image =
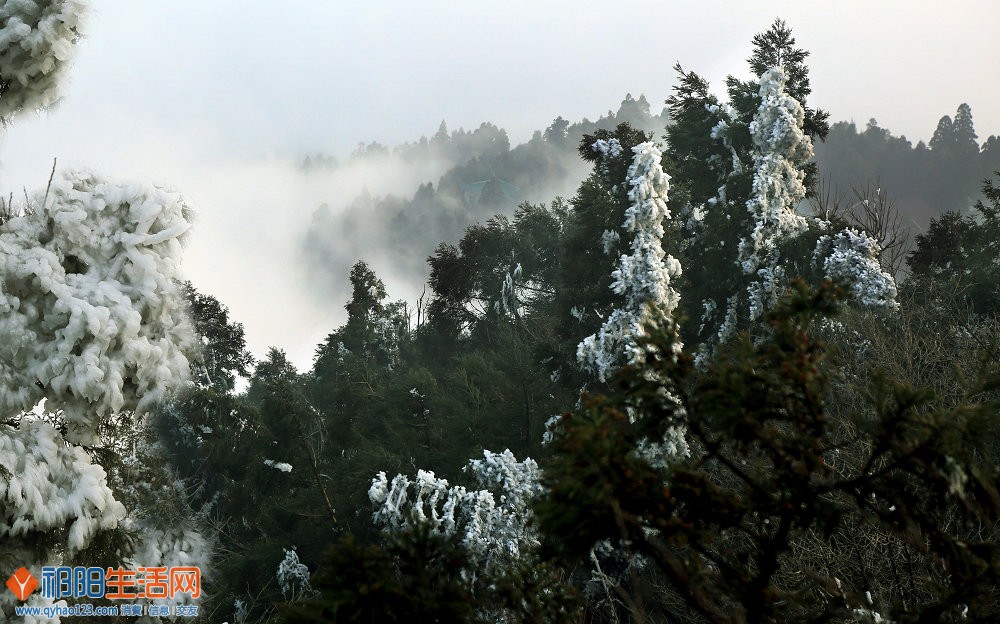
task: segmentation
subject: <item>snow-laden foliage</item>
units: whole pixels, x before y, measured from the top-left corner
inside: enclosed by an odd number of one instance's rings
[[[592,144],[592,149],[603,156],[617,157],[623,150],[622,146],[617,138],[612,138],[609,140],[599,139]]]
[[[807,231],[809,220],[796,212],[796,205],[806,197],[805,165],[813,154],[811,138],[803,131],[805,115],[802,105],[785,91],[786,75],[779,66],[764,72],[759,79],[761,103],[749,127],[753,148],[754,173],[750,198],[745,205],[752,219],[752,232],[739,243],[739,261],[744,273],[752,277],[746,289],[749,319],[758,319],[778,299],[788,280],[778,250],[779,243]],[[736,311],[733,305],[739,305],[739,298],[732,298],[724,321],[718,333],[719,338],[725,340],[735,328]],[[720,131],[717,127],[713,132],[713,138]]]
[[[866,306],[883,306],[893,308],[898,307],[896,300],[897,289],[893,276],[883,270],[878,259],[880,249],[877,241],[864,232],[849,228],[833,236],[823,236],[818,240],[814,256],[814,261],[821,262],[825,277],[833,281],[849,285],[857,301]]]
[[[633,148],[635,156],[627,174],[631,204],[626,211],[623,227],[634,234],[630,255],[621,255],[618,267],[612,274],[612,291],[625,297],[624,306],[613,311],[598,332],[584,339],[577,347],[577,358],[582,367],[605,381],[623,364],[635,361],[640,355],[635,338],[642,334],[644,325],[652,319],[669,318],[679,303],[679,295],[669,282],[681,274],[680,262],[665,253],[661,244],[664,233],[663,220],[671,217],[666,203],[670,177],[661,168],[661,152],[653,142],[645,142]]]
[[[285,599],[290,602],[309,595],[313,593],[310,582],[311,578],[308,567],[300,562],[295,547],[290,550],[284,548],[285,558],[279,563],[276,574],[279,586]]]
[[[0,96],[0,118],[7,120],[19,112],[47,107],[58,99],[58,86],[67,70],[73,55],[75,44],[81,36],[81,27],[86,11],[86,3],[80,0],[7,0],[0,5]]]
[[[602,233],[602,248],[605,254],[610,255],[618,245],[620,240],[620,235],[616,230],[608,229]]]
[[[436,477],[433,472],[418,470],[415,480],[399,473],[390,482],[384,472],[380,472],[373,480],[368,496],[375,506],[373,517],[376,524],[386,531],[406,530],[416,523],[428,523],[432,531],[444,535],[458,535],[474,560],[482,564],[477,568],[487,573],[502,570],[505,565],[518,559],[538,546],[538,535],[531,522],[531,502],[542,493],[539,469],[536,462],[528,457],[520,463],[508,449],[499,454],[484,450],[483,460],[470,460],[465,469],[482,489],[469,490],[462,486],[449,486],[447,480]]]
[[[762,101],[749,128],[754,148],[754,174],[751,197],[747,203],[747,209],[753,217],[754,226],[749,238],[740,242],[740,256],[745,274],[754,274],[762,266],[773,265],[775,245],[783,237],[796,235],[806,230],[807,220],[795,212],[796,205],[806,196],[804,164],[813,156],[812,139],[803,131],[804,109],[796,99],[785,92],[786,73],[779,67],[775,67],[761,74],[759,94]]]
[[[164,567],[197,566],[201,571],[203,587],[205,577],[210,571],[210,563],[212,552],[212,544],[202,533],[191,527],[176,527],[164,528],[149,526],[140,528],[141,537],[130,558],[132,567]],[[172,598],[159,598],[148,603],[176,605],[197,603],[188,593],[178,593]]]
[[[92,462],[90,456],[80,447],[65,444],[59,432],[47,422],[24,420],[18,429],[0,424],[0,540],[9,543],[12,538],[26,538],[32,534],[66,530],[64,538],[47,546],[60,550],[64,548],[71,554],[87,547],[98,532],[117,527],[127,514],[124,506],[116,500],[108,485],[106,470]]]
[[[94,444],[98,425],[107,414],[127,410],[146,412],[172,387],[189,377],[188,357],[194,338],[183,297],[177,285],[183,240],[189,228],[188,208],[180,195],[147,185],[108,181],[89,173],[73,172],[56,178],[47,193],[34,199],[33,209],[0,225],[0,416],[30,409],[44,397],[49,412],[61,411],[70,443]]]

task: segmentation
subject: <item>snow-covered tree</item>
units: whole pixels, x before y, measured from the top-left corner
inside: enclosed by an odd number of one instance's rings
[[[824,235],[819,238],[814,255],[817,264],[821,264],[824,276],[831,281],[848,285],[856,301],[864,306],[894,308],[899,306],[896,301],[897,287],[892,275],[883,270],[879,262],[879,243],[866,233],[852,228],[847,228],[833,236]]]
[[[815,164],[808,161],[809,143],[828,134],[827,112],[808,107],[806,100],[811,92],[806,50],[798,47],[790,29],[779,18],[765,31],[753,37],[753,52],[748,61],[752,75],[746,79],[731,75],[726,78],[727,102],[711,93],[706,79],[677,65],[678,83],[667,103],[675,123],[667,128],[666,159],[672,179],[671,205],[681,229],[677,254],[685,266],[684,316],[700,320],[681,329],[687,343],[705,346],[698,351],[699,362],[721,341],[747,326],[749,316],[748,294],[760,299],[769,283],[781,284],[782,276],[757,276],[756,269],[769,267],[768,261],[747,271],[742,264],[769,243],[767,227],[757,229],[764,217],[795,216],[794,210],[781,213],[781,190],[796,197],[802,189],[808,189],[816,177]],[[795,255],[808,259],[812,251],[811,241]],[[781,173],[789,176],[787,181],[767,190],[768,181],[779,184]],[[761,76],[772,77],[762,92]],[[781,74],[780,86],[775,80],[772,71]],[[784,225],[799,227],[783,218]],[[747,292],[753,282],[756,290]]]
[[[81,0],[10,0],[0,4],[0,98],[0,119],[8,121],[21,111],[45,108],[55,102],[59,95],[58,88],[68,68],[74,52],[74,44],[79,40],[87,4]]]
[[[17,207],[3,201],[0,217],[0,558],[21,562],[37,574],[41,565],[67,563],[206,564],[207,541],[184,523],[165,527],[149,512],[154,505],[135,504],[141,496],[156,493],[171,479],[145,437],[145,415],[187,376],[195,339],[179,284],[182,247],[190,226],[190,209],[179,194],[148,185],[115,181],[85,171],[54,175],[47,188]],[[79,35],[86,4],[78,0],[15,0],[0,4],[0,120],[6,123],[22,111],[40,109],[53,103]],[[12,596],[0,597],[0,618],[6,617]],[[35,593],[28,603],[42,605],[47,600]]]
[[[74,172],[55,178],[48,190],[32,199],[28,208],[0,224],[0,418],[0,550],[31,566],[72,561],[107,531],[143,532],[135,557],[154,551],[163,555],[156,560],[174,560],[176,552],[190,552],[189,539],[151,540],[157,525],[139,508],[126,509],[122,501],[137,501],[137,475],[122,466],[99,465],[91,456],[101,447],[101,457],[119,456],[124,461],[152,458],[140,434],[146,413],[189,375],[187,358],[195,342],[178,282],[182,245],[189,229],[189,209],[180,195],[150,186],[106,180],[90,173]],[[110,431],[125,415],[129,415],[123,438]],[[121,542],[111,550],[123,559],[129,552]]]
[[[778,249],[779,243],[803,233],[808,227],[808,220],[796,212],[796,207],[806,196],[805,165],[813,155],[811,138],[802,131],[805,117],[802,105],[785,91],[786,75],[779,66],[761,74],[759,93],[761,103],[750,127],[753,144],[754,173],[751,196],[747,203],[747,209],[751,216],[753,228],[749,235],[741,240],[739,250],[742,269],[748,275],[757,276],[748,287],[750,319],[756,319],[774,303],[785,286],[785,274]]]
[[[785,72],[776,66],[760,76],[760,90],[761,104],[750,127],[754,150],[754,164],[753,193],[746,207],[754,220],[754,228],[748,239],[742,240],[740,248],[744,271],[750,273],[772,259],[777,241],[784,236],[794,236],[807,228],[806,219],[795,211],[796,205],[806,197],[804,164],[813,156],[812,140],[803,132],[804,110],[800,103],[785,92]]]
[[[429,471],[419,470],[414,480],[400,473],[390,481],[382,471],[372,481],[368,496],[375,506],[373,517],[376,524],[386,531],[403,531],[425,522],[433,533],[449,536],[458,535],[477,567],[467,571],[470,579],[480,574],[492,574],[503,571],[504,567],[530,554],[539,544],[536,531],[531,521],[531,504],[542,492],[540,481],[541,474],[536,462],[530,458],[519,462],[508,449],[499,454],[484,450],[483,459],[469,461],[465,469],[481,489],[470,490],[462,486],[452,486]]]
[[[613,274],[612,290],[625,298],[623,306],[612,311],[598,332],[584,339],[578,346],[577,357],[580,364],[603,382],[624,364],[634,362],[641,354],[636,343],[636,337],[642,334],[644,325],[652,320],[669,319],[679,302],[679,294],[671,285],[671,279],[681,275],[680,262],[664,252],[661,244],[664,234],[663,220],[671,217],[666,203],[670,177],[661,168],[661,152],[653,142],[645,142],[632,148],[635,155],[627,176],[631,206],[626,210],[623,228],[634,235],[630,255],[622,255]]]
[[[777,66],[760,75],[760,106],[750,126],[753,149],[754,172],[751,197],[746,204],[752,230],[740,240],[739,264],[747,279],[745,304],[740,292],[729,298],[726,320],[717,334],[720,339],[727,339],[737,329],[737,320],[745,314],[751,321],[761,318],[783,294],[791,277],[808,274],[840,282],[850,289],[859,303],[868,306],[894,306],[896,293],[895,279],[882,269],[878,260],[881,250],[877,242],[865,233],[847,228],[835,234],[828,234],[831,224],[799,213],[797,208],[807,194],[806,183],[808,164],[813,155],[811,138],[805,131],[806,112],[803,106],[787,92],[785,72]],[[810,230],[813,237],[799,243]],[[808,256],[808,248],[813,248],[811,260]]]
[[[313,594],[310,582],[311,576],[308,567],[300,562],[297,551],[293,545],[292,550],[284,549],[285,556],[278,566],[276,576],[283,595],[287,601],[291,602],[308,597]]]
[[[70,442],[88,445],[97,442],[97,427],[108,414],[127,410],[145,413],[177,382],[186,378],[193,336],[178,282],[183,241],[189,228],[189,209],[181,196],[152,186],[105,180],[92,173],[74,172],[55,179],[48,193],[35,198],[31,211],[0,226],[0,411],[4,416],[28,410],[45,398],[48,412],[59,412]]]

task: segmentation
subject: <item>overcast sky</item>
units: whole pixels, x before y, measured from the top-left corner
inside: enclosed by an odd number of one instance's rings
[[[833,120],[877,121],[894,133],[927,141],[940,117],[969,102],[980,139],[1000,132],[1000,1],[949,2],[872,0],[639,2],[405,1],[392,2],[208,0],[97,0],[61,105],[43,116],[19,119],[0,140],[0,189],[44,186],[54,156],[62,167],[86,166],[117,177],[147,179],[185,192],[201,216],[184,267],[198,288],[218,297],[246,327],[251,349],[260,356],[270,344],[286,349],[301,369],[308,368],[315,344],[344,319],[342,307],[349,295],[324,304],[302,295],[308,288],[290,267],[312,211],[323,201],[337,207],[366,185],[373,194],[410,193],[422,176],[437,181],[433,168],[417,173],[360,171],[319,182],[306,179],[293,165],[307,153],[348,154],[358,142],[398,143],[432,134],[444,118],[452,129],[489,121],[507,130],[514,145],[561,114],[566,119],[595,118],[618,105],[625,93],[644,94],[657,111],[672,87],[674,61],[709,78],[719,93],[726,73],[745,77],[751,38],[780,16],[792,27],[799,45],[811,51],[812,105],[829,110]],[[412,289],[397,285],[396,296],[412,296]]]

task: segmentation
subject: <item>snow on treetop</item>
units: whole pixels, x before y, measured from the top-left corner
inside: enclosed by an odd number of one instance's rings
[[[47,107],[58,99],[57,87],[72,58],[74,45],[80,37],[81,25],[86,12],[86,3],[80,0],[10,0],[0,5],[0,75],[6,84],[0,103],[0,118],[8,119],[19,112]]]
[[[55,178],[48,193],[33,200],[34,211],[0,224],[0,415],[5,416],[29,409],[44,398],[49,412],[63,411],[69,441],[86,444],[96,440],[96,427],[105,414],[125,410],[146,411],[173,386],[189,377],[186,353],[196,342],[179,287],[182,244],[189,229],[189,209],[181,196],[153,186],[108,181],[86,172],[72,172]]]
[[[612,138],[609,140],[599,139],[592,144],[592,149],[603,156],[617,157],[624,150],[617,138]]]
[[[755,225],[749,239],[744,239],[739,247],[744,271],[750,275],[769,263],[768,259],[779,237],[801,233],[807,226],[807,219],[795,213],[795,207],[806,195],[804,164],[813,156],[812,140],[803,132],[804,110],[799,102],[785,92],[785,72],[777,66],[761,74],[759,91],[762,101],[749,128],[753,142],[755,171],[751,197],[746,207],[754,219]]]

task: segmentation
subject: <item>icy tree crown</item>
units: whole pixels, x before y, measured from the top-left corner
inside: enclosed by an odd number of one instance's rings
[[[679,295],[669,282],[681,274],[680,262],[665,253],[661,244],[664,233],[663,220],[671,216],[666,203],[670,177],[662,170],[660,149],[651,141],[633,147],[634,158],[627,175],[631,205],[626,211],[623,227],[634,234],[630,255],[622,255],[613,274],[612,291],[626,297],[624,306],[613,311],[597,333],[586,338],[578,345],[577,358],[583,368],[593,373],[602,381],[606,381],[623,363],[634,361],[639,355],[636,339],[643,331],[643,325],[652,318],[667,318],[679,304]]]
[[[833,236],[824,236],[819,239],[814,254],[814,260],[821,263],[825,278],[849,285],[858,302],[865,306],[884,307],[893,309],[898,307],[896,283],[892,275],[884,271],[878,261],[879,243],[866,233],[849,228]]]
[[[471,460],[465,469],[482,489],[470,491],[461,486],[449,486],[448,481],[436,477],[433,472],[419,470],[414,480],[400,473],[390,481],[382,471],[373,480],[368,496],[375,506],[374,522],[387,531],[405,530],[415,523],[428,523],[433,531],[445,535],[459,535],[468,551],[488,570],[503,569],[498,567],[515,560],[538,546],[538,535],[530,523],[532,501],[541,494],[540,471],[535,461],[529,458],[520,463],[508,449],[499,454],[484,451],[482,460]]]
[[[0,224],[0,415],[8,416],[30,409],[44,397],[48,412],[62,411],[70,442],[85,444],[96,442],[96,429],[104,416],[125,410],[146,411],[189,374],[187,353],[195,338],[178,285],[183,240],[190,226],[187,206],[181,196],[152,186],[107,181],[88,173],[69,173],[54,180],[47,196],[35,199],[35,211]]]
[[[79,40],[81,24],[86,12],[86,4],[80,0],[8,0],[0,6],[0,106],[0,118],[9,119],[20,111],[47,107],[58,99],[58,86],[72,59],[75,43]]]
[[[754,150],[754,174],[751,197],[746,206],[753,219],[753,230],[748,238],[740,242],[740,255],[744,271],[751,274],[761,267],[769,264],[777,241],[782,237],[802,233],[807,227],[806,219],[795,212],[796,205],[806,196],[804,164],[813,156],[812,140],[803,130],[804,110],[796,99],[785,92],[785,72],[777,66],[761,74],[759,94],[762,100],[750,127]]]
[[[127,515],[108,485],[107,474],[78,444],[95,444],[105,415],[126,410],[146,411],[174,385],[188,378],[188,361],[184,354],[194,337],[177,283],[182,241],[189,228],[187,207],[180,196],[154,187],[105,181],[87,173],[71,173],[54,180],[48,192],[32,201],[33,210],[0,223],[0,418],[16,417],[44,399],[46,412],[57,414],[67,430],[65,437],[47,421],[23,419],[19,427],[0,426],[0,539],[31,541],[40,533],[68,529],[64,540],[54,540],[53,550],[73,553],[87,547],[99,532],[116,527]]]

